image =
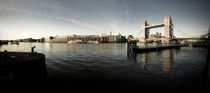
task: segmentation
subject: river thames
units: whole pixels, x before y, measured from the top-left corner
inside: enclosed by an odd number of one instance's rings
[[[127,43],[111,43],[89,44],[78,44],[56,43],[21,43],[18,45],[14,44],[4,45],[0,46],[0,51],[8,50],[9,52],[13,51],[22,52],[31,52],[31,47],[36,45],[35,52],[44,53],[46,58],[47,78],[48,84],[52,86],[64,86],[83,87],[95,87],[102,88],[106,87],[113,88],[173,88],[181,88],[204,87],[203,85],[205,82],[204,78],[205,74],[204,68],[206,63],[207,55],[207,49],[203,48],[183,47],[180,49],[171,49],[151,52],[145,53],[139,53],[135,56],[132,55],[128,56],[127,51]]]

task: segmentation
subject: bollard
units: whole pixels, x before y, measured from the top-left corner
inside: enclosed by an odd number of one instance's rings
[[[31,52],[33,55],[34,51],[34,47],[31,47]]]
[[[36,48],[36,46],[32,46],[34,47],[31,47],[31,53],[33,56],[34,52],[34,48]]]
[[[4,50],[4,53],[7,53],[7,50]]]
[[[7,61],[8,57],[7,59],[8,53],[7,55],[7,50],[4,50],[4,59],[6,63],[8,60]]]

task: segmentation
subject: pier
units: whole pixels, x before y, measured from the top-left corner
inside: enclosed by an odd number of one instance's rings
[[[209,40],[207,40],[200,42],[193,42],[177,43],[163,43],[165,44],[154,42],[156,43],[154,46],[154,43],[151,47],[151,45],[147,45],[150,43],[144,43],[138,44],[139,41],[137,40],[128,40],[127,45],[128,54],[129,53],[138,53],[145,52],[158,51],[160,50],[169,49],[173,48],[178,49],[182,47],[199,47],[206,48],[210,47],[210,43]]]
[[[138,40],[132,40],[128,41],[127,45],[128,53],[137,53],[146,52],[157,51],[167,49],[173,48],[178,49],[182,47],[185,47],[189,45],[187,44],[163,44],[152,46],[141,46],[137,44],[138,42]]]
[[[137,48],[135,52],[143,52],[156,51],[167,49],[174,48],[178,49],[182,47],[181,45],[166,45],[164,46],[159,46],[145,47],[141,47]]]

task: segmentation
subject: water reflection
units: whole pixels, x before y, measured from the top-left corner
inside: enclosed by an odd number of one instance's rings
[[[150,71],[160,71],[160,70],[164,72],[168,72],[172,71],[173,66],[175,58],[174,57],[175,54],[179,54],[180,50],[181,49],[170,49],[166,50],[158,51],[154,52],[144,53],[140,53],[136,54],[130,53],[127,54],[128,60],[131,62],[135,61],[135,63],[140,64],[141,64],[141,67],[145,69],[143,70]],[[159,67],[160,65],[161,69],[157,67]]]
[[[151,60],[149,53],[144,53],[140,54],[142,55],[142,66],[147,72],[149,68],[150,63],[151,65],[151,61],[150,58]]]
[[[171,71],[174,63],[174,49],[169,49],[171,50],[167,50],[163,51],[164,57],[164,59],[162,64],[162,68],[164,72],[168,72]]]

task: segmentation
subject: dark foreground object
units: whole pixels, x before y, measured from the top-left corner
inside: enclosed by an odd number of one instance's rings
[[[32,53],[20,52],[0,52],[0,88],[17,88],[24,87],[28,86],[29,87],[32,85],[37,85],[38,83],[38,86],[43,84],[46,80],[47,75],[46,68],[45,60],[45,56],[44,54],[36,53],[30,54]]]

